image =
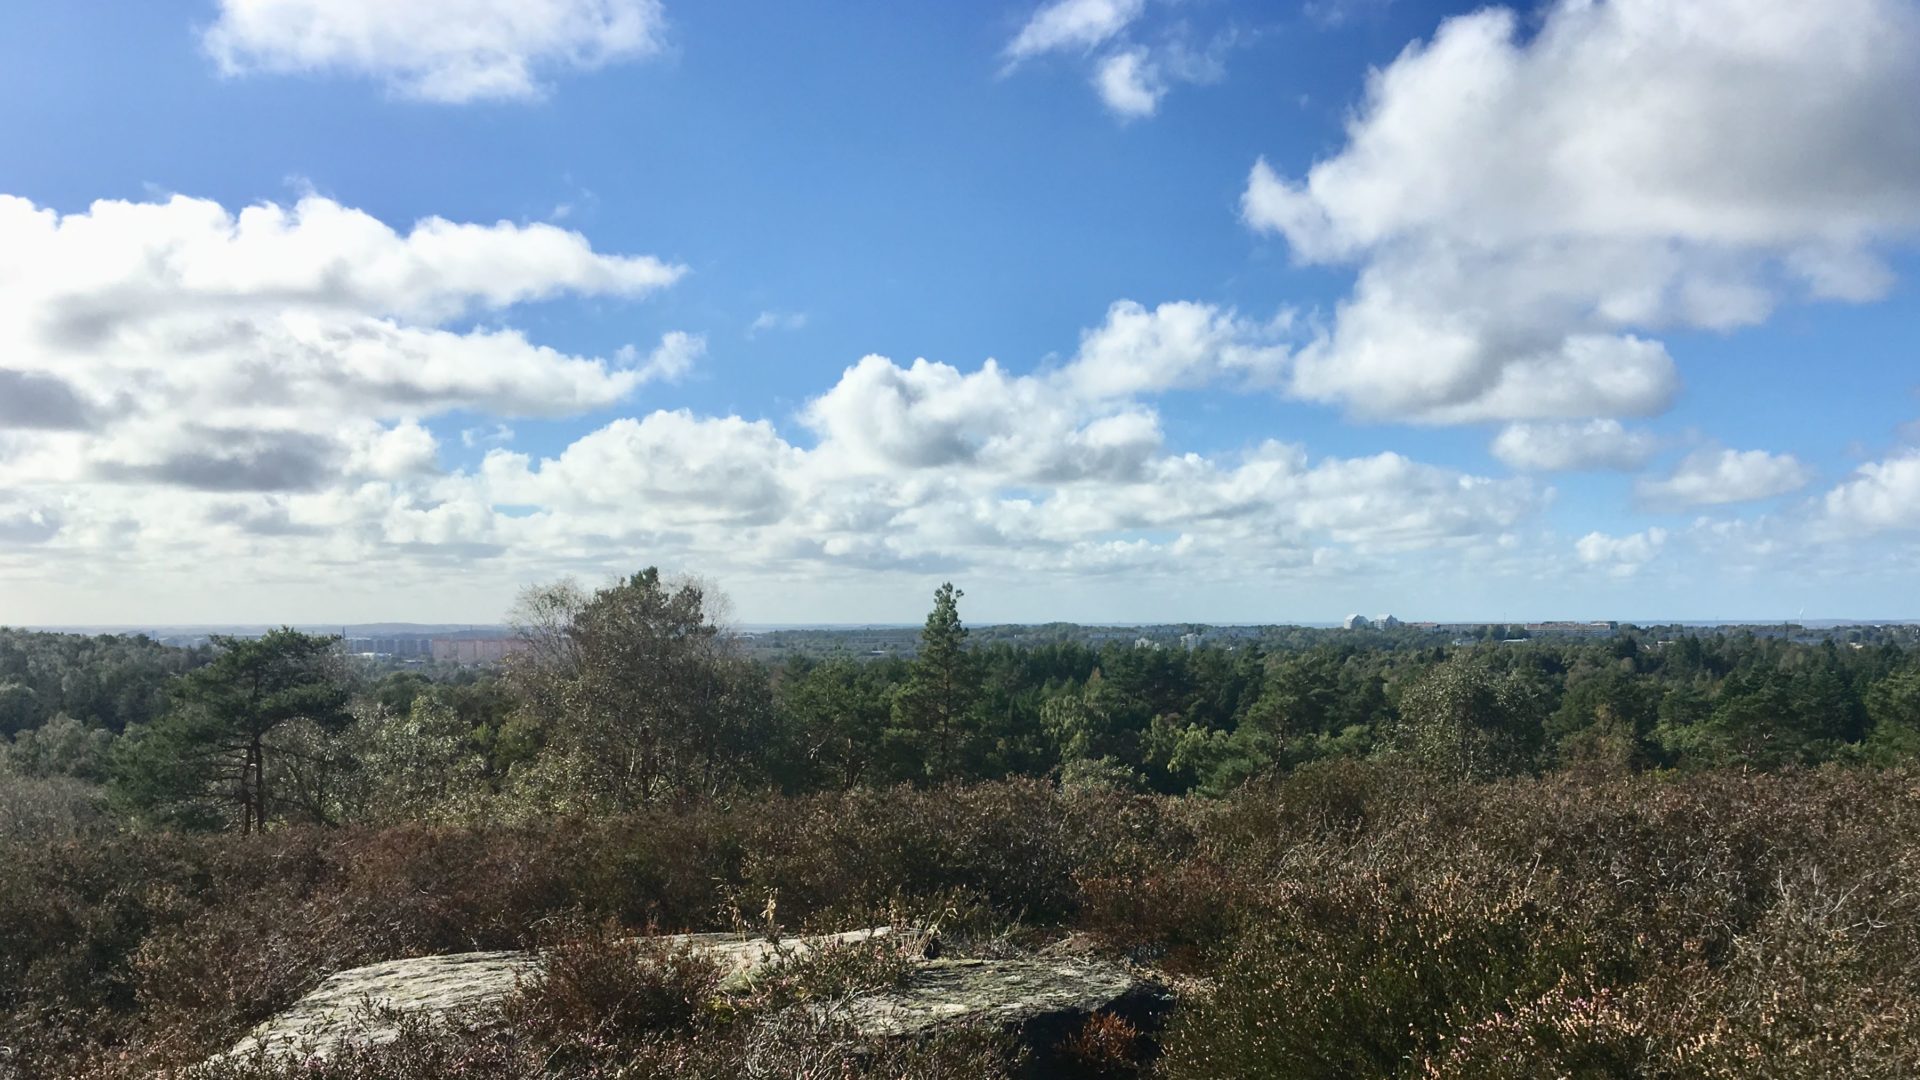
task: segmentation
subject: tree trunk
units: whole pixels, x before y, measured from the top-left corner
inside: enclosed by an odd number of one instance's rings
[[[264,833],[266,826],[266,802],[267,796],[264,777],[264,747],[260,735],[254,735],[251,749],[254,771],[253,796],[255,825],[255,831]]]
[[[242,811],[242,835],[248,835],[254,831],[260,797],[258,785],[260,772],[259,763],[261,749],[259,737],[252,737],[246,747],[240,786],[240,799]]]

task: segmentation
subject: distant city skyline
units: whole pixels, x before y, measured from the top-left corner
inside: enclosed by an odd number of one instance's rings
[[[1435,613],[1449,620],[1904,618],[1920,580],[1920,0],[1529,0],[1525,2],[1014,0],[985,4],[702,4],[679,0],[169,0],[113,5],[23,0],[0,6],[0,92],[10,104],[0,178],[0,624],[499,621],[524,586],[570,576],[592,585],[650,566],[709,577],[746,624],[916,622],[942,580],[962,586],[969,623],[1329,622],[1349,612]]]

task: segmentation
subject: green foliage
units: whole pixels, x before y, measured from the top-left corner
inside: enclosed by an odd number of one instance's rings
[[[1920,755],[1920,668],[1910,668],[1893,674],[1875,683],[1866,696],[1865,708],[1873,724],[1869,744],[1871,754],[1881,761],[1909,760]]]
[[[91,729],[69,716],[60,713],[40,727],[23,730],[14,736],[11,745],[0,741],[0,771],[34,778],[67,777],[96,783],[105,780],[114,735],[103,729]]]
[[[468,820],[484,816],[491,793],[490,768],[483,743],[484,731],[469,724],[448,699],[452,696],[437,686],[411,697],[404,713],[389,713],[384,705],[374,705],[355,723],[362,777],[360,817],[377,821]]]
[[[257,639],[215,638],[218,654],[209,664],[177,678],[169,685],[170,709],[151,729],[122,743],[113,764],[115,794],[124,804],[142,812],[195,824],[216,824],[234,807],[242,833],[265,828],[270,819],[292,812],[310,820],[326,820],[335,773],[348,766],[328,737],[349,722],[347,686],[339,664],[335,638],[311,635],[284,628]]]
[[[967,630],[961,624],[956,604],[963,594],[948,582],[936,591],[934,604],[921,635],[919,650],[908,676],[893,700],[893,718],[900,735],[911,745],[922,767],[924,779],[937,781],[978,774],[975,707],[980,690],[977,668],[966,647]]]
[[[0,739],[34,728],[61,714],[71,716],[87,727],[118,733],[129,726],[151,724],[165,710],[167,681],[206,662],[213,650],[168,648],[142,636],[107,635],[87,636],[0,629]]]
[[[739,659],[709,612],[705,587],[695,582],[668,584],[653,568],[589,594],[568,583],[530,591],[522,600],[518,617],[528,649],[508,670],[525,719],[536,729],[545,751],[527,764],[521,790],[538,805],[554,809],[624,809],[659,799],[700,797],[734,786],[765,759],[768,687],[758,671]]]
[[[917,771],[910,743],[891,732],[892,666],[882,663],[862,663],[843,656],[818,663],[796,660],[784,669],[780,695],[787,744],[784,762],[773,765],[789,789],[846,789],[861,784],[911,780]]]
[[[1533,684],[1516,671],[1498,672],[1483,656],[1463,653],[1436,666],[1406,689],[1399,702],[1398,719],[1387,740],[1388,749],[1444,776],[1465,779],[1483,779],[1524,771],[1536,766],[1543,736],[1541,695]]]

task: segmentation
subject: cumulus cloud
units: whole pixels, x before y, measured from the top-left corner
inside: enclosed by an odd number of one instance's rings
[[[205,492],[278,492],[318,490],[334,480],[341,448],[324,436],[291,430],[246,430],[188,423],[155,439],[127,440],[121,447],[109,450],[93,463],[93,474],[106,481],[170,486]]]
[[[1168,88],[1165,79],[1145,48],[1135,47],[1110,54],[1096,66],[1093,78],[1094,85],[1104,104],[1119,116],[1130,119],[1154,115]]]
[[[345,471],[350,476],[393,480],[434,473],[438,466],[439,442],[429,430],[414,420],[406,420],[390,428],[369,421],[348,429]]]
[[[1829,522],[1847,529],[1872,531],[1920,529],[1920,451],[1910,450],[1898,456],[1861,466],[1854,475],[1827,493],[1824,500],[1824,511]]]
[[[1595,420],[1584,423],[1520,423],[1507,425],[1493,440],[1490,450],[1498,460],[1516,470],[1549,472],[1596,470],[1634,471],[1643,467],[1659,448],[1658,439],[1649,433],[1627,429],[1616,420]]]
[[[764,422],[663,411],[613,422],[544,461],[496,450],[472,483],[482,504],[538,506],[536,514],[496,525],[497,529],[533,528],[546,537],[603,537],[611,546],[645,540],[764,570],[788,566],[844,565],[870,570],[917,566],[976,566],[1070,575],[1126,564],[1136,571],[1225,575],[1280,561],[1304,566],[1322,545],[1382,553],[1488,542],[1540,508],[1541,494],[1524,480],[1496,481],[1412,461],[1396,454],[1314,461],[1300,447],[1271,442],[1222,458],[1166,454],[1152,417],[1131,412],[1074,427],[1053,470],[992,446],[993,438],[943,445],[939,434],[923,439],[892,431],[892,458],[844,441],[858,429],[829,429],[812,449],[790,443]],[[982,393],[978,373],[934,373],[926,361],[905,368],[869,356],[823,399],[886,368],[934,379],[963,397]],[[871,453],[848,471],[848,453]]]
[[[400,96],[441,103],[531,99],[547,91],[542,78],[552,73],[595,69],[612,62],[654,55],[662,50],[664,18],[660,0],[412,0],[400,4],[377,0],[220,0],[220,16],[204,33],[203,44],[225,75],[339,72],[379,79]]]
[[[785,477],[798,455],[765,421],[748,422],[737,417],[701,418],[683,410],[655,412],[642,419],[620,419],[575,441],[556,457],[534,464],[528,456],[496,449],[487,455],[481,473],[488,503],[528,505],[561,510],[645,515],[655,526],[670,523],[680,528],[703,522],[766,522],[782,515],[789,492]]]
[[[1302,262],[1358,265],[1359,278],[1326,335],[1301,351],[1294,389],[1304,397],[1343,403],[1359,414],[1434,422],[1644,416],[1665,410],[1679,386],[1670,357],[1647,333],[1674,327],[1732,328],[1761,322],[1783,298],[1876,299],[1891,281],[1882,250],[1920,230],[1920,115],[1904,104],[1920,96],[1920,10],[1904,0],[1843,0],[1821,5],[1719,0],[1677,6],[1657,0],[1560,1],[1535,33],[1522,35],[1515,13],[1498,7],[1451,19],[1373,75],[1341,150],[1296,180],[1256,161],[1241,202],[1249,226],[1282,237]]]
[[[1644,531],[1620,536],[1615,536],[1595,531],[1580,538],[1575,545],[1576,554],[1583,564],[1604,569],[1616,576],[1627,577],[1634,575],[1646,564],[1654,559],[1665,544],[1668,534],[1664,528],[1654,527]]]
[[[1688,455],[1673,472],[1663,478],[1643,480],[1635,486],[1637,495],[1650,505],[1672,508],[1721,505],[1766,499],[1802,489],[1814,479],[1812,470],[1790,454],[1775,454],[1760,450],[1742,451],[1708,447]]]
[[[645,382],[683,375],[705,345],[697,335],[669,334],[643,361],[573,356],[536,343],[502,321],[517,305],[569,296],[640,299],[675,282],[684,270],[651,257],[596,253],[583,236],[547,225],[463,224],[430,217],[403,231],[322,197],[231,212],[213,202],[181,197],[141,203],[104,201],[66,215],[0,195],[0,445],[15,494],[0,501],[0,533],[93,558],[162,558],[179,549],[217,558],[202,521],[256,545],[269,537],[312,539],[320,561],[455,534],[460,523],[489,532],[491,510],[446,485],[430,418],[461,412],[489,417],[497,433],[511,417],[561,417],[617,405]],[[224,552],[240,560],[255,548]]]
[[[0,574],[113,574],[155,582],[274,582],[298,565],[301,579],[389,592],[436,564],[509,581],[626,566],[637,558],[761,576],[985,567],[1048,579],[1123,572],[1216,580],[1354,572],[1355,561],[1418,549],[1469,552],[1500,541],[1547,498],[1530,480],[1480,477],[1391,454],[1321,459],[1279,440],[1206,455],[1170,450],[1153,397],[1183,387],[1271,390],[1286,378],[1292,317],[1255,318],[1209,303],[1113,304],[1067,356],[1029,371],[865,356],[799,407],[790,432],[770,420],[663,408],[608,421],[565,442],[507,449],[514,417],[566,417],[618,407],[643,386],[683,377],[701,360],[706,339],[680,330],[608,358],[567,355],[509,325],[518,304],[569,296],[643,299],[683,273],[652,258],[596,252],[583,236],[542,225],[466,225],[432,220],[401,230],[324,199],[231,212],[196,199],[104,204],[64,217],[20,200],[0,200],[0,350],[11,395],[0,434],[9,491],[0,495]]]
[[[1096,475],[1111,478],[1133,475],[1161,446],[1158,418],[1136,399],[1172,389],[1220,383],[1256,389],[1274,384],[1288,357],[1281,340],[1291,322],[1285,314],[1263,323],[1209,303],[1169,302],[1150,309],[1131,300],[1113,303],[1102,323],[1084,332],[1078,348],[1065,364],[1044,375],[1016,376],[992,360],[973,373],[922,359],[903,367],[886,358],[870,355],[846,371],[835,386],[808,404],[802,418],[821,438],[825,454],[847,471],[885,471],[904,465],[920,468],[989,465],[1008,476],[1055,482]]]
[[[1276,386],[1289,354],[1284,343],[1291,329],[1292,315],[1285,312],[1266,322],[1255,321],[1213,304],[1168,301],[1150,310],[1137,302],[1122,300],[1110,306],[1103,324],[1084,333],[1077,353],[1064,373],[1065,384],[1078,394],[1095,398],[1110,398],[1225,381],[1252,389]]]
[[[403,234],[369,215],[316,196],[288,208],[264,203],[233,214],[213,202],[182,197],[147,203],[105,201],[65,216],[10,196],[0,196],[0,340],[9,359],[6,379],[27,390],[39,424],[7,415],[13,426],[76,427],[134,387],[139,401],[121,402],[122,422],[181,415],[211,425],[288,426],[327,432],[333,414],[404,417],[465,407],[505,415],[560,415],[619,402],[644,378],[642,372],[537,346],[512,328],[447,329],[445,322],[564,295],[640,298],[673,283],[685,270],[650,257],[595,253],[582,236],[546,225],[467,225],[430,217]]]

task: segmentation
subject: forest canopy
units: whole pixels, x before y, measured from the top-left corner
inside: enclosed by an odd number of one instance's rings
[[[727,625],[725,599],[699,580],[673,580],[650,568],[595,589],[564,581],[528,590],[511,617],[525,648],[494,667],[391,666],[350,661],[330,638],[288,630],[179,650],[141,638],[0,632],[0,769],[12,777],[65,783],[54,819],[100,809],[145,820],[244,831],[283,821],[463,820],[620,809],[748,791],[804,792],[1033,777],[1140,792],[1218,794],[1325,759],[1396,759],[1448,777],[1483,779],[1567,769],[1604,772],[1899,761],[1920,748],[1920,645],[1891,628],[1871,641],[1625,626],[1600,637],[1511,639],[1503,626],[1478,637],[1410,628],[1364,631],[1288,629],[1155,640],[1074,635],[1072,627],[971,629],[962,621],[962,590],[943,584],[910,654],[822,650],[819,631],[800,649],[773,657]]]

